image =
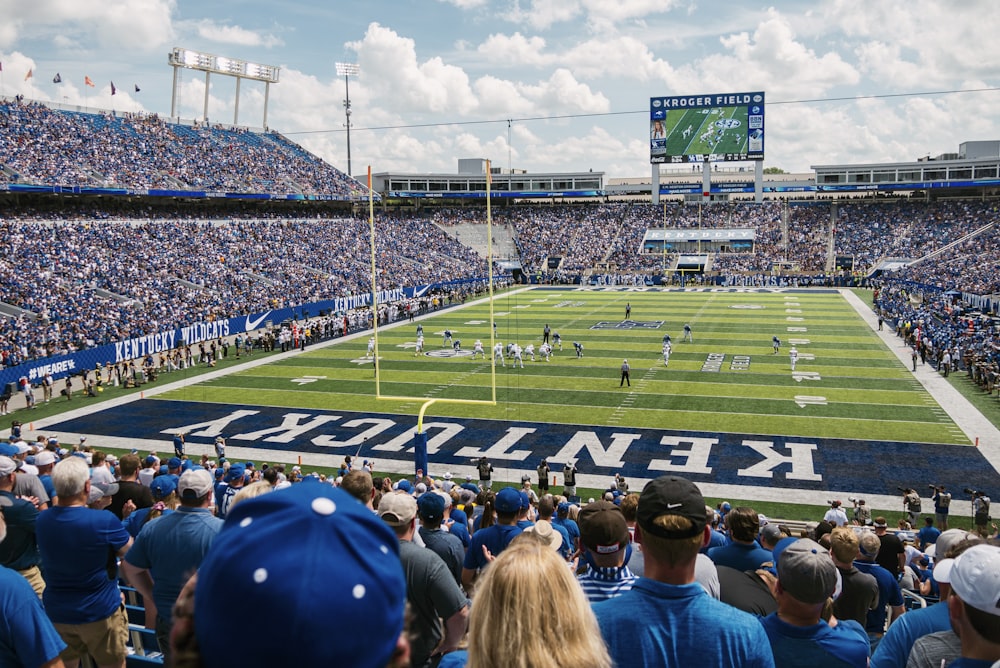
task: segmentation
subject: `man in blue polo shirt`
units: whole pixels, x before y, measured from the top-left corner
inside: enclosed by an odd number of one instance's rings
[[[164,663],[169,665],[169,641],[172,624],[171,614],[174,603],[191,574],[197,570],[215,537],[222,528],[223,520],[212,515],[213,495],[213,477],[206,469],[193,469],[185,472],[178,481],[177,488],[180,504],[172,514],[162,516],[146,524],[139,533],[132,548],[121,565],[128,581],[142,594],[147,607],[147,613],[151,611],[150,601],[155,604],[157,641],[164,655]]]
[[[710,597],[702,586],[695,582],[695,566],[699,550],[709,539],[711,530],[707,527],[704,497],[692,482],[675,476],[663,476],[648,483],[639,498],[635,536],[643,551],[645,576],[637,580],[629,591],[592,606],[611,657],[616,665],[652,667],[709,665],[721,668],[731,667],[749,668],[775,666],[766,634],[756,618]],[[703,634],[694,630],[712,630]]]
[[[478,530],[473,534],[463,563],[462,576],[462,583],[466,591],[470,591],[479,573],[488,563],[483,550],[484,546],[494,557],[501,553],[513,539],[523,531],[516,524],[521,505],[521,496],[518,490],[508,486],[500,490],[496,495],[494,504],[497,515],[497,523],[487,528]]]
[[[864,628],[855,620],[840,620],[832,627],[821,618],[824,605],[839,587],[837,568],[827,550],[811,539],[786,538],[779,541],[773,552],[778,578],[774,591],[778,606],[777,611],[760,620],[770,642],[776,665],[793,668],[797,666],[821,666],[825,668],[863,668],[868,664],[869,642]]]

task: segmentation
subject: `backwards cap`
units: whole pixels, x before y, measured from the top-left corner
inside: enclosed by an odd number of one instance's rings
[[[268,668],[289,663],[289,646],[297,664],[310,666],[341,665],[363,668],[382,668],[388,663],[402,630],[407,588],[398,554],[398,538],[370,510],[341,489],[318,485],[297,485],[248,500],[234,507],[199,569],[195,600],[195,628],[204,668],[227,668],[233,664],[232,645],[219,638],[280,637],[281,643],[261,643],[239,657],[243,668]],[[239,595],[242,605],[233,605],[233,595]]]
[[[667,539],[681,539],[694,537],[703,531],[707,522],[704,499],[699,489],[692,481],[676,476],[662,476],[647,483],[639,499],[637,510],[637,521],[643,532]],[[664,515],[676,515],[687,518],[693,526],[687,531],[670,530],[654,523],[654,519]]]

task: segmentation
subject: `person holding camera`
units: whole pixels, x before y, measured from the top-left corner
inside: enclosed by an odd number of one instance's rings
[[[966,489],[966,493],[970,493],[973,497],[972,502],[974,517],[975,530],[983,537],[989,536],[988,526],[990,522],[990,517],[989,512],[991,499],[983,491]]]
[[[903,499],[904,505],[907,515],[907,520],[911,527],[916,526],[921,510],[921,500],[919,495],[913,488],[896,488],[903,492]]]
[[[929,486],[933,491],[932,500],[934,504],[935,519],[938,527],[942,532],[948,530],[948,518],[950,503],[952,499],[952,495],[947,491],[945,485],[931,485]]]
[[[856,524],[860,526],[870,526],[872,522],[871,510],[866,506],[866,501],[863,499],[858,499],[855,497],[849,497],[849,499],[854,505],[853,518]]]

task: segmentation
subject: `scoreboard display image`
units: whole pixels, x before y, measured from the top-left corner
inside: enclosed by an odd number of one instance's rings
[[[651,97],[650,102],[650,163],[687,163],[764,160],[764,106],[765,96],[763,92]]]

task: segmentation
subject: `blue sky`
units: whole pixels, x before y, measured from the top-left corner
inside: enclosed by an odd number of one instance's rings
[[[170,112],[172,72],[166,57],[173,46],[281,66],[280,83],[271,88],[267,123],[345,170],[344,79],[335,75],[335,62],[359,62],[362,74],[351,82],[353,171],[455,172],[458,158],[487,157],[497,165],[539,171],[602,171],[611,178],[650,176],[647,110],[650,96],[765,90],[767,94],[767,165],[800,172],[816,164],[899,161],[956,151],[961,141],[1000,139],[1000,91],[922,95],[913,93],[991,88],[1000,85],[1000,14],[989,0],[952,3],[916,0],[745,3],[672,0],[369,0],[363,3],[239,0],[0,0],[1,93],[123,111]],[[182,118],[201,117],[205,75],[188,70],[180,77],[179,108]],[[213,76],[208,118],[228,124],[233,120],[234,81]],[[261,124],[264,85],[244,81],[240,99],[240,124]]]

